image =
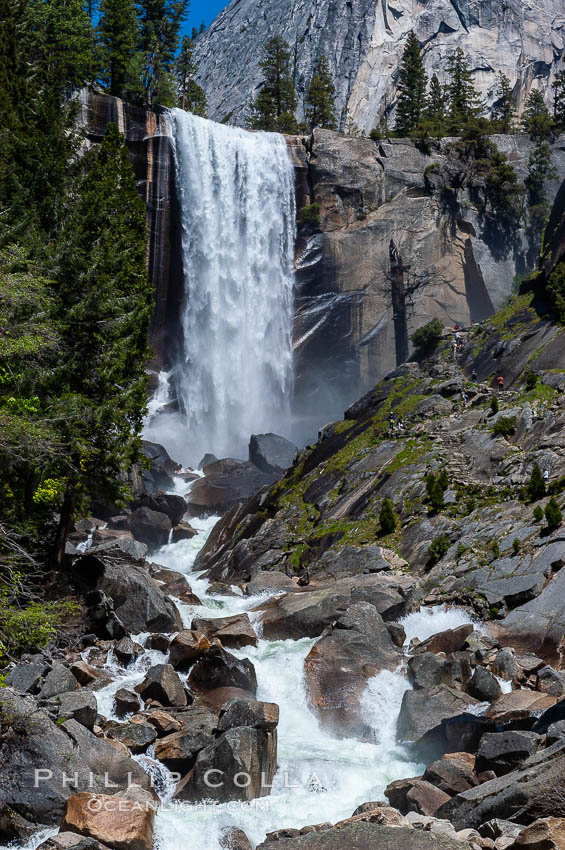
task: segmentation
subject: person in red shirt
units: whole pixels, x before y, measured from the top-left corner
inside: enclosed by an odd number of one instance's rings
[[[504,378],[503,376],[499,376],[497,379],[499,391],[504,389]]]

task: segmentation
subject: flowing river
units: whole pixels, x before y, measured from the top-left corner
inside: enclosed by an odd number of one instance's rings
[[[410,761],[407,751],[395,743],[396,724],[404,692],[410,687],[404,671],[382,672],[369,681],[362,701],[366,724],[374,731],[371,742],[335,737],[322,728],[310,707],[304,681],[304,660],[316,639],[305,638],[300,640],[268,641],[261,638],[257,647],[230,651],[253,662],[258,680],[257,700],[277,703],[281,709],[278,736],[278,769],[270,796],[246,803],[208,804],[175,803],[172,799],[174,784],[167,769],[148,755],[135,757],[153,777],[161,802],[155,825],[155,850],[181,850],[196,846],[201,850],[219,850],[221,829],[230,826],[241,827],[255,844],[262,841],[267,832],[284,827],[296,827],[349,817],[357,806],[366,801],[382,799],[385,788],[391,781],[421,773],[423,766]],[[190,627],[193,616],[220,617],[250,611],[268,596],[207,595],[208,581],[191,570],[197,555],[218,517],[193,522],[200,534],[190,540],[162,547],[152,558],[155,562],[186,575],[193,590],[202,599],[202,606],[178,605],[185,626]],[[151,664],[166,662],[167,655],[156,651],[147,651],[131,666],[123,669],[111,655],[107,667],[115,681],[96,694],[100,713],[114,718],[113,697],[118,688],[139,685]],[[447,610],[440,606],[409,615],[403,621],[408,641],[415,636],[421,640],[436,632],[470,622],[469,613],[456,609]],[[252,612],[250,616],[259,636],[261,632],[259,614]],[[137,635],[135,639],[142,643],[148,635]]]

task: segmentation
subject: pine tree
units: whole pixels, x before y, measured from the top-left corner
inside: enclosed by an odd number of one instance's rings
[[[533,140],[546,140],[551,137],[555,129],[552,117],[544,101],[542,93],[537,90],[533,89],[530,93],[526,101],[525,108],[522,117],[522,125],[524,132],[528,133]]]
[[[205,118],[207,105],[205,91],[195,82],[194,77],[197,72],[197,66],[193,56],[193,42],[188,36],[184,36],[181,44],[181,48],[175,64],[179,107]]]
[[[120,474],[137,456],[139,445],[138,437],[146,404],[145,364],[148,354],[147,333],[152,307],[152,288],[146,271],[146,240],[145,207],[139,195],[126,143],[115,125],[109,125],[102,144],[88,153],[77,166],[79,171],[61,236],[57,288],[59,304],[58,322],[65,352],[55,378],[61,393],[60,414],[63,418],[69,470],[53,558],[54,565],[60,564],[74,508],[82,496],[116,499],[121,491]]]
[[[397,519],[394,513],[393,504],[392,500],[389,498],[384,498],[379,514],[380,534],[384,536],[393,533],[396,529],[397,523]]]
[[[432,137],[441,138],[445,135],[446,121],[446,96],[436,74],[431,77],[428,95],[425,103],[424,116],[424,120],[429,133]]]
[[[290,49],[288,43],[280,36],[276,36],[268,40],[263,48],[263,55],[260,65],[263,72],[264,80],[262,87],[252,109],[250,124],[252,129],[291,133],[296,132],[297,123],[294,113],[296,109],[296,98],[294,84],[290,71]]]
[[[110,94],[118,97],[122,96],[125,90],[129,72],[136,51],[138,38],[138,25],[134,0],[101,0],[100,10],[101,14],[97,30],[99,39],[102,69],[101,78]]]
[[[309,85],[306,97],[307,110],[306,117],[311,129],[317,127],[331,129],[335,127],[334,107],[335,89],[326,56],[321,56],[318,60],[314,74]]]
[[[528,483],[526,486],[528,496],[531,502],[537,501],[546,495],[546,486],[538,464],[534,464]]]
[[[140,17],[140,48],[144,57],[143,76],[143,86],[146,100],[150,105],[155,99],[154,95],[158,90],[160,78],[165,74],[172,71],[178,46],[181,25],[188,11],[189,0],[139,0],[138,6]]]
[[[516,115],[516,104],[513,92],[513,89],[507,76],[501,73],[498,78],[497,93],[497,99],[493,108],[492,119],[496,132],[507,134],[513,132]]]
[[[206,30],[206,26],[204,18],[201,22],[199,33],[200,34],[204,33]]]
[[[449,131],[457,134],[465,124],[478,117],[480,110],[480,99],[472,81],[472,76],[468,66],[468,60],[462,48],[457,48],[447,61],[447,70],[449,77],[446,89],[448,104],[448,127]]]
[[[556,73],[553,88],[554,93],[553,106],[553,116],[556,129],[560,132],[565,131],[565,70],[562,69]],[[565,62],[565,54],[561,59]]]
[[[198,29],[195,27],[193,27],[191,33],[191,37],[194,42],[198,36]]]
[[[558,503],[554,497],[551,497],[547,504],[544,512],[548,530],[553,531],[561,526],[563,519],[561,510]]]
[[[95,62],[94,33],[83,0],[46,0],[42,2],[29,4],[37,28],[36,35],[36,42],[46,72],[53,81],[57,81],[61,91],[70,88],[78,88],[95,77],[97,70]]]
[[[419,44],[414,32],[412,30],[408,35],[399,68],[398,85],[398,97],[396,109],[396,118],[395,131],[400,136],[409,136],[415,132],[423,115],[425,103],[427,80],[424,68]]]
[[[495,214],[497,222],[504,229],[509,229],[517,226],[521,217],[523,204],[523,188],[520,183],[516,172],[505,154],[501,153],[498,149],[494,149],[489,158],[490,166],[485,179],[485,195],[488,205]]]

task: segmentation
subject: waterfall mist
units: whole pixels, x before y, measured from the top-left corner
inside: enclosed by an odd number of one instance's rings
[[[294,172],[284,137],[275,134],[253,133],[219,124],[174,109],[174,142],[177,192],[180,206],[185,294],[180,313],[182,338],[179,357],[170,377],[179,402],[180,414],[164,417],[168,422],[167,445],[177,444],[179,460],[195,464],[205,452],[246,458],[250,434],[271,431],[290,437],[290,406],[292,387],[293,260],[295,229],[295,201]],[[166,424],[162,416],[151,431],[156,439]]]

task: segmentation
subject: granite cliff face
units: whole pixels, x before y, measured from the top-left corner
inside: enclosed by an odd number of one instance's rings
[[[446,191],[446,181],[455,179],[453,152],[447,139],[427,156],[408,140],[396,139],[374,142],[317,129],[303,148],[291,146],[297,165],[299,201],[319,204],[319,227],[300,227],[297,248],[297,274],[295,336],[298,405],[330,414],[336,396],[347,405],[396,365],[395,336],[391,298],[389,243],[393,239],[409,269],[407,280],[422,281],[408,314],[408,334],[431,318],[439,317],[446,326],[481,321],[496,311],[516,287],[517,279],[536,266],[539,244],[526,227],[505,234],[485,213],[479,184]],[[495,136],[496,147],[507,155],[522,182],[526,177],[531,144],[525,136]],[[553,143],[552,157],[557,174],[565,178],[565,136]],[[551,198],[559,186],[558,180],[547,191]]]
[[[87,145],[100,143],[108,123],[116,123],[128,143],[139,190],[147,206],[148,246],[148,266],[150,276],[155,286],[155,311],[150,331],[152,348],[159,364],[166,358],[165,338],[168,330],[175,321],[182,289],[182,275],[180,261],[177,255],[175,232],[174,198],[175,194],[170,113],[167,109],[146,109],[128,104],[117,98],[84,89],[80,96],[80,122],[85,131]]]
[[[396,71],[407,33],[414,29],[423,49],[426,69],[444,79],[446,58],[459,46],[469,55],[475,83],[489,106],[495,101],[497,72],[504,72],[512,82],[518,102],[521,106],[532,86],[544,90],[549,104],[551,97],[550,88],[564,47],[565,3],[561,0],[472,0],[466,3],[449,0],[317,0],[313,3],[302,0],[276,0],[267,4],[257,0],[233,0],[197,41],[195,54],[200,68],[199,81],[207,91],[209,117],[242,125],[247,107],[254,98],[262,78],[258,65],[262,43],[275,34],[282,34],[293,50],[294,74],[301,115],[304,95],[318,57],[326,54],[336,85],[336,115],[343,127],[348,118],[361,130],[370,131],[384,111],[393,112],[396,90]]]

